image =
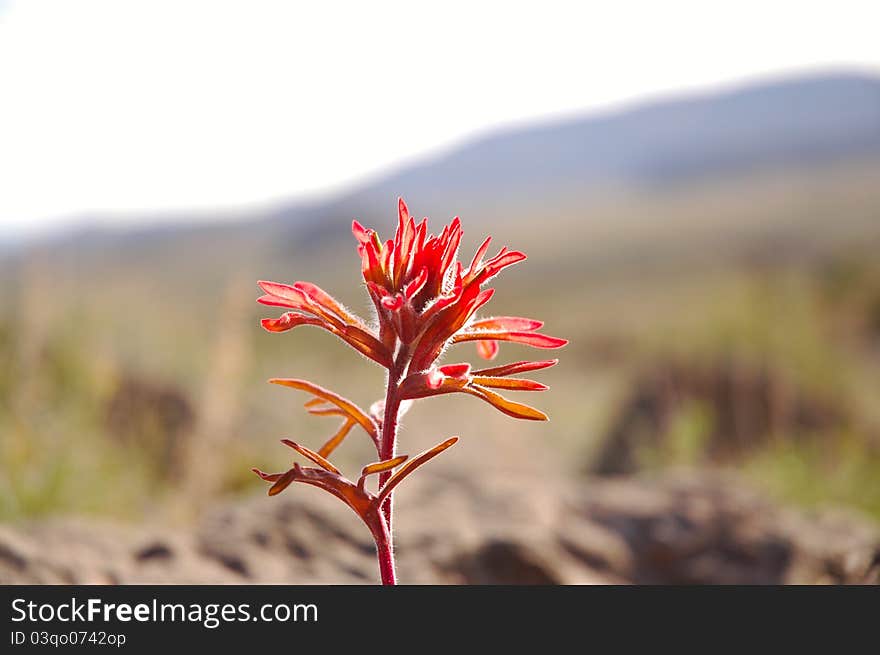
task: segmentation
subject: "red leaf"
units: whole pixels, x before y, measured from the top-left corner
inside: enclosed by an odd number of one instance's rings
[[[535,391],[543,391],[548,389],[547,385],[531,380],[518,378],[475,376],[471,379],[473,383],[484,387],[505,389],[512,390]]]

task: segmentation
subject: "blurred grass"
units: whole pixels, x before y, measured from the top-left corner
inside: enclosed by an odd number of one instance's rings
[[[816,172],[803,178],[769,177],[695,189],[607,198],[587,212],[561,204],[536,224],[507,217],[464,217],[467,256],[485,232],[497,233],[499,243],[524,248],[531,259],[500,278],[491,313],[533,316],[547,321],[547,332],[571,339],[559,366],[540,375],[553,390],[523,398],[551,414],[549,426],[514,422],[471,398],[444,398],[417,405],[404,421],[405,449],[416,452],[454,433],[464,438],[445,465],[577,476],[630,389],[635,371],[671,358],[703,363],[731,357],[766,367],[844,408],[853,419],[847,429],[808,440],[783,434],[735,465],[781,499],[808,505],[831,502],[855,506],[880,518],[880,459],[878,455],[880,367],[880,195],[877,165],[848,171]],[[358,283],[359,264],[344,230],[337,241],[285,246],[255,239],[188,236],[159,244],[133,239],[126,252],[37,251],[5,268],[0,293],[0,520],[15,520],[51,514],[90,513],[129,518],[196,507],[220,495],[262,490],[249,467],[280,471],[292,458],[277,439],[288,436],[316,446],[337,427],[334,421],[308,416],[301,407],[307,396],[264,384],[273,375],[312,379],[368,407],[381,390],[384,373],[326,334],[304,328],[282,336],[261,332],[257,319],[273,312],[255,305],[256,278],[313,280],[364,314],[367,302]],[[125,379],[143,380],[191,405],[198,420],[180,452],[182,477],[169,476],[147,444],[124,440],[107,424],[107,406]],[[705,457],[705,439],[714,417],[693,402],[675,418],[667,446],[640,454],[644,467],[715,465]],[[340,450],[337,464],[356,468],[370,455],[368,441],[354,432]],[[544,354],[504,344],[500,362]],[[475,360],[471,345],[451,348],[447,361]]]

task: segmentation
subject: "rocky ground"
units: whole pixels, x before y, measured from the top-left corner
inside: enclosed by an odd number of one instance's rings
[[[664,476],[599,479],[574,485],[521,478],[480,479],[425,475],[398,493],[397,530],[400,580],[410,583],[531,584],[632,583],[880,583],[880,529],[866,518],[830,511],[810,513],[777,506],[736,482],[725,478],[672,474]],[[194,528],[184,530],[161,525],[124,525],[68,518],[0,528],[0,583],[280,583],[374,583],[377,577],[372,544],[365,528],[344,506],[310,488],[295,488],[276,498],[261,496],[222,504],[206,512]]]

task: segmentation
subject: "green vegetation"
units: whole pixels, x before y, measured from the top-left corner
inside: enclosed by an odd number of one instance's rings
[[[876,165],[859,168],[783,179],[770,176],[661,194],[608,198],[587,212],[561,205],[549,211],[540,229],[510,216],[467,217],[472,240],[504,219],[506,242],[528,249],[529,262],[511,271],[493,303],[493,311],[546,317],[548,331],[572,340],[560,365],[542,377],[553,389],[542,406],[552,417],[550,435],[493,415],[478,403],[416,405],[403,424],[413,451],[433,445],[440,434],[461,434],[462,461],[543,475],[560,466],[577,475],[603,438],[643,370],[661,370],[671,361],[710,371],[721,362],[741,362],[843,416],[834,429],[774,433],[740,456],[717,461],[708,445],[719,424],[712,407],[698,398],[685,401],[672,417],[663,444],[639,450],[642,466],[716,467],[736,470],[785,500],[802,504],[843,503],[880,516],[880,405],[876,401],[880,380],[880,203]],[[273,313],[255,305],[257,277],[293,281],[305,275],[336,293],[358,272],[349,238],[303,243],[269,242],[230,230],[168,237],[167,242],[132,239],[114,253],[78,243],[79,257],[62,252],[0,263],[0,520],[14,520],[49,514],[87,512],[132,518],[210,501],[214,493],[249,493],[263,489],[248,468],[280,469],[275,437],[290,436],[307,445],[319,443],[335,426],[299,411],[305,397],[263,384],[270,375],[287,375],[316,380],[368,406],[375,398],[361,397],[358,390],[381,387],[382,372],[352,351],[335,347],[333,337],[305,328],[291,340],[261,333],[257,318]],[[113,422],[107,412],[127,382],[133,397],[120,405],[132,421]],[[359,461],[369,446],[353,438],[340,449],[340,464]],[[524,349],[502,345],[501,362],[522,358]],[[363,312],[364,299],[352,293],[342,299]],[[175,420],[184,405],[192,411],[192,423]],[[140,434],[119,427],[128,423],[140,425]]]

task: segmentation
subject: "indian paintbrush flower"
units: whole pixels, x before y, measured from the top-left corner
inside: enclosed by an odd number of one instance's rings
[[[305,324],[327,330],[389,371],[384,398],[366,411],[337,394],[303,379],[275,378],[269,382],[307,392],[313,396],[304,406],[313,415],[342,417],[339,428],[317,452],[286,438],[281,441],[317,466],[304,467],[297,463],[284,473],[267,474],[253,469],[263,479],[272,483],[268,495],[277,495],[295,481],[317,486],[338,497],[360,516],[375,538],[382,584],[395,584],[392,538],[392,490],[417,468],[454,444],[455,436],[414,457],[396,454],[398,420],[411,401],[440,394],[463,393],[479,398],[511,417],[530,420],[546,420],[547,416],[535,408],[507,399],[497,391],[542,391],[548,388],[539,382],[515,376],[553,366],[558,360],[526,361],[475,370],[467,363],[437,364],[449,345],[473,340],[482,359],[495,359],[502,340],[547,349],[561,348],[567,341],[538,332],[544,323],[533,319],[503,316],[476,319],[476,314],[491,298],[495,290],[484,286],[505,268],[527,259],[524,253],[503,248],[494,256],[485,260],[491,237],[482,242],[466,269],[457,258],[462,232],[458,216],[437,236],[428,234],[427,218],[416,224],[402,199],[398,200],[398,226],[394,238],[383,242],[377,232],[354,221],[352,227],[361,261],[363,278],[377,314],[374,325],[355,315],[321,288],[303,281],[291,285],[262,281],[260,303],[290,309],[278,318],[264,318],[261,325],[270,332],[284,332]],[[327,459],[355,426],[365,431],[375,445],[378,460],[363,467],[357,482],[348,479]],[[371,474],[379,477],[377,493],[367,490],[365,482]]]

